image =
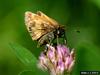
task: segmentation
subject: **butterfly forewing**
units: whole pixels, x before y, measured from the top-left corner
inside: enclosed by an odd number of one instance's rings
[[[25,23],[29,32],[32,37],[33,40],[41,39],[42,36],[54,30],[54,29],[59,27],[58,23],[54,20],[50,18],[41,12],[40,11],[35,14],[31,12],[26,12],[25,15]]]

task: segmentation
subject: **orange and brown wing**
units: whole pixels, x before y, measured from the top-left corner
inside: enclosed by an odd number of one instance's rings
[[[41,12],[38,12],[35,14],[31,12],[26,12],[25,15],[25,23],[27,28],[29,32],[32,37],[33,40],[36,40],[40,38],[40,37],[53,30],[59,26],[57,22],[47,16]]]
[[[59,24],[53,19],[49,17],[40,11],[38,11],[37,14],[38,15],[42,18],[41,19],[48,23],[49,26],[55,28],[53,27],[57,28]]]

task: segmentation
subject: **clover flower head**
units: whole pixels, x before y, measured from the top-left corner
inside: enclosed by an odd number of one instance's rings
[[[38,66],[44,70],[49,70],[51,75],[64,75],[65,70],[67,72],[71,72],[73,67],[75,63],[75,58],[74,53],[75,55],[74,49],[73,49],[70,51],[68,47],[64,45],[58,44],[60,45],[54,46],[47,44],[47,48],[46,52],[42,52],[39,58],[39,61]]]

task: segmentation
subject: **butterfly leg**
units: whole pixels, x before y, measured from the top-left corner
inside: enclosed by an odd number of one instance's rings
[[[59,34],[58,36],[59,32],[58,30],[57,32],[57,36],[56,34],[57,40],[57,46],[59,43]]]
[[[65,46],[67,43],[67,38],[65,32],[64,33],[63,39]]]

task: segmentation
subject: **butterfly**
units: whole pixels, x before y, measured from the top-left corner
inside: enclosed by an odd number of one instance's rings
[[[38,13],[33,13],[29,11],[28,11],[26,12],[25,13],[25,24],[27,28],[27,29],[30,34],[32,38],[32,40],[37,40],[39,45],[44,45],[51,42],[53,40],[60,37],[64,37],[65,35],[65,31],[64,26],[62,26],[57,22],[53,19],[49,17],[40,11],[36,12]]]

